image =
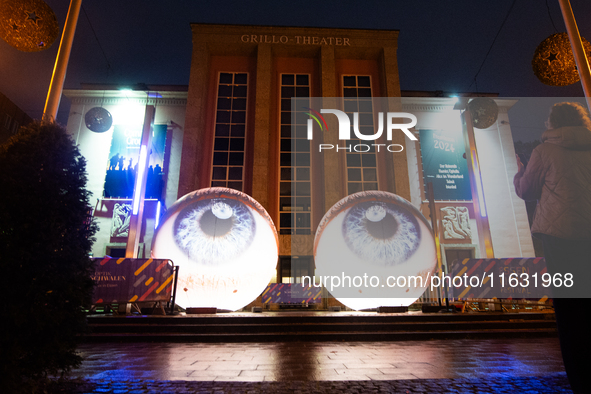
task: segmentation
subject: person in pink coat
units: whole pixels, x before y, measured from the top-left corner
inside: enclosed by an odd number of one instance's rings
[[[587,309],[591,301],[591,120],[585,107],[578,103],[563,102],[553,105],[547,124],[548,130],[542,134],[542,143],[535,148],[526,167],[517,156],[518,172],[513,179],[517,195],[525,200],[538,200],[531,229],[533,235],[542,240],[547,268],[552,277],[561,279],[554,283],[552,294],[564,363],[571,387],[575,393],[591,393],[591,379],[587,376],[591,370],[591,315]]]

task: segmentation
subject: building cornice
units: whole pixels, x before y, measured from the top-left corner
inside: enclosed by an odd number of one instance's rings
[[[149,93],[153,94],[157,94],[162,97],[147,97],[147,92],[137,91],[101,90],[67,89],[63,91],[64,95],[70,99],[75,104],[115,105],[129,103],[141,105],[170,106],[186,106],[187,102],[187,92],[171,91],[173,92],[162,91]]]

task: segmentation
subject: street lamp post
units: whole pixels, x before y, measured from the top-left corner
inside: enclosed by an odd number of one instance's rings
[[[469,109],[465,108],[461,115],[462,121],[467,163],[470,176],[472,196],[473,203],[478,232],[480,253],[481,257],[490,258],[494,258],[494,252],[485,200],[480,167],[476,146],[472,121],[472,115]]]
[[[569,0],[559,0],[561,10],[571,45],[581,82],[587,102],[588,107],[591,111],[591,105],[590,101],[591,95],[591,72],[589,64],[582,42],[581,38],[574,16]]]
[[[82,0],[71,0],[58,52],[56,59],[44,110],[43,117],[44,120],[54,120],[56,119],[61,97],[71,50],[80,10],[82,4]]]
[[[143,220],[144,206],[144,201],[146,190],[147,171],[150,157],[150,144],[154,121],[155,109],[154,105],[146,105],[140,149],[140,153],[138,163],[138,170],[136,176],[132,204],[132,210],[130,220],[129,233],[126,248],[126,258],[138,258],[138,248]]]

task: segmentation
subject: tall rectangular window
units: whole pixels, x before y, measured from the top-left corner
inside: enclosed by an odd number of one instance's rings
[[[5,113],[4,120],[4,128],[8,130],[10,130],[10,126],[12,121],[12,117],[10,115],[6,114]]]
[[[279,262],[278,267],[280,275],[280,283],[302,283],[302,276],[314,277],[314,269],[313,256],[279,256]]]
[[[281,74],[280,79],[281,92],[280,115],[280,203],[279,234],[311,234],[311,166],[310,143],[307,137],[307,123],[310,92],[310,76],[306,74]],[[292,98],[295,98],[295,112],[292,120]]]
[[[369,147],[369,150],[363,147],[346,153],[346,169],[347,193],[351,194],[362,191],[371,190],[378,190],[377,165],[375,148],[371,144],[361,140],[354,135],[352,122],[350,145],[353,146],[360,144],[364,144]],[[353,113],[358,113],[359,125],[360,134],[371,135],[375,134],[374,126],[371,81],[370,76],[351,76],[347,75],[343,77],[343,86],[344,108],[352,121],[353,119]]]
[[[213,152],[213,163],[211,183],[211,187],[226,187],[242,191],[243,187],[244,162],[247,110],[248,73],[233,73],[225,72],[219,74],[216,110],[214,147]]]

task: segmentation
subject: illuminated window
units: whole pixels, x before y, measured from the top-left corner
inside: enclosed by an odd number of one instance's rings
[[[248,73],[219,73],[216,111],[214,149],[213,150],[213,163],[211,183],[211,187],[226,187],[242,191],[243,187],[244,159],[245,147]]]
[[[308,74],[281,74],[280,133],[280,207],[279,234],[311,234],[311,171],[310,143],[307,137],[307,125],[308,113],[310,90],[310,78]],[[292,98],[296,99],[294,107],[296,111],[292,124]]]
[[[370,76],[343,76],[343,87],[344,107],[345,111],[349,116],[352,122],[351,127],[351,136],[350,145],[355,146],[362,143],[370,148],[366,153],[364,148],[358,148],[359,152],[353,150],[346,153],[346,165],[347,193],[351,194],[362,191],[371,190],[378,190],[377,169],[376,153],[371,141],[363,141],[355,137],[353,130],[353,112],[359,113],[359,131],[365,135],[371,135],[375,134],[373,115],[373,109],[371,83]]]

